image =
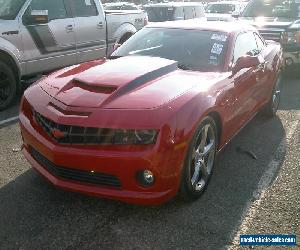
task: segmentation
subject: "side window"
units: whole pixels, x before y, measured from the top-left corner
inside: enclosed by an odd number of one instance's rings
[[[193,17],[193,7],[184,7],[184,15],[185,19],[184,17],[185,20],[190,19],[194,18]]]
[[[184,20],[184,14],[183,7],[176,7],[174,13],[174,20]]]
[[[32,10],[48,10],[49,21],[57,19],[63,19],[68,18],[67,12],[66,9],[64,2],[64,0],[53,0],[49,1],[41,0],[32,0],[31,4],[29,6],[26,11],[24,16],[29,16]]]
[[[196,18],[200,18],[205,16],[204,9],[200,6],[196,6],[195,9],[196,14]]]
[[[74,10],[75,13],[73,14],[77,17],[82,17],[97,16],[98,14],[97,8],[95,4],[94,0],[74,0],[72,1]]]
[[[239,35],[238,36],[235,43],[235,46],[233,58],[233,64],[235,64],[237,60],[241,57],[248,55],[253,56],[258,54],[259,53],[255,37],[254,38],[254,33],[250,32],[246,32]]]
[[[256,39],[258,50],[260,53],[262,51],[265,46],[265,44],[263,40],[262,39],[258,34],[254,33],[254,35]]]

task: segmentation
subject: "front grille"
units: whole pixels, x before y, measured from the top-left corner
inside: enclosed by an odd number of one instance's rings
[[[262,37],[266,40],[272,40],[277,42],[281,42],[282,38],[282,37],[284,30],[274,29],[259,29],[259,31]]]
[[[55,165],[55,164],[50,161],[37,151],[34,148],[30,147],[30,153],[35,160],[45,169],[53,175],[62,179],[81,182],[86,183],[97,185],[113,187],[120,188],[121,186],[120,180],[115,176],[96,172],[89,172],[80,170],[72,169]]]
[[[59,124],[54,122],[43,116],[39,113],[33,110],[33,115],[36,121],[42,128],[52,139],[61,144],[114,144],[112,133],[115,131],[111,129],[100,128],[84,127],[65,125]]]

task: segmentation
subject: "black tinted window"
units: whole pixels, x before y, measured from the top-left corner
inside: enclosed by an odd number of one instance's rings
[[[174,20],[184,20],[184,14],[183,7],[176,7],[174,13]]]
[[[53,0],[49,1],[41,0],[32,0],[32,1],[28,9],[27,10],[25,15],[30,15],[31,11],[34,10],[48,10],[48,12],[49,20],[60,19],[68,18],[67,17],[67,13],[64,2],[63,0]]]
[[[1,5],[0,12],[0,19],[10,20],[15,19],[21,8],[25,2],[27,0],[0,0],[0,7]]]
[[[196,6],[195,8],[196,14],[196,18],[204,17],[205,16],[204,9],[200,6]]]
[[[74,11],[75,13],[73,14],[77,17],[82,17],[97,16],[98,14],[96,6],[94,0],[72,0]]]
[[[193,19],[194,18],[194,14],[193,7],[184,7],[184,12],[185,20],[189,19]]]
[[[151,22],[158,22],[171,21],[173,20],[175,8],[171,7],[146,7],[145,9],[147,13],[148,17],[148,20]]]
[[[235,63],[239,58],[247,55],[252,56],[257,55],[259,52],[257,45],[256,40],[254,36],[254,33],[250,32],[248,32],[239,35],[236,40],[235,46],[233,59],[233,63]]]
[[[112,57],[131,56],[146,56],[159,57],[177,61],[180,68],[198,71],[221,71],[224,64],[224,60],[227,49],[227,35],[223,33],[207,31],[202,31],[177,29],[149,28],[145,28],[134,35],[117,50],[112,55]]]
[[[207,7],[206,12],[209,13],[214,13],[229,14],[233,13],[235,10],[235,5],[231,4],[225,4],[222,3],[218,4],[209,4]]]

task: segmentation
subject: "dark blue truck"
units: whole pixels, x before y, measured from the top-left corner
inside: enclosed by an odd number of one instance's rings
[[[284,54],[285,67],[288,72],[296,72],[300,71],[300,0],[251,0],[245,9],[240,19],[247,21],[257,27],[263,37],[267,40],[274,40],[281,43],[283,48]]]

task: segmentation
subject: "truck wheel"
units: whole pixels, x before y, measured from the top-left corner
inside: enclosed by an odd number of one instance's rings
[[[17,82],[12,69],[6,63],[0,62],[0,110],[4,110],[5,109],[11,104],[14,99],[16,95],[17,89]]]
[[[131,33],[127,33],[120,39],[119,44],[122,44],[128,40],[133,34]]]

